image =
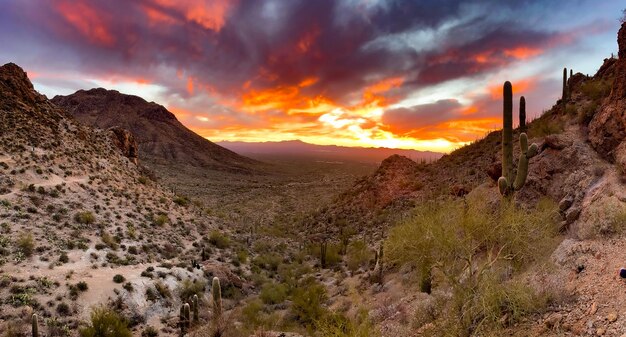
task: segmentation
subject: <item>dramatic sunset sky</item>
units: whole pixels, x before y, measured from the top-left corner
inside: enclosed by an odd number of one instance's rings
[[[559,96],[563,66],[591,75],[616,48],[616,36],[624,0],[519,1],[327,0],[0,0],[0,63],[15,62],[28,72],[37,90],[50,97],[99,86],[134,94],[166,106],[188,127],[211,140],[273,141],[297,139],[316,144],[410,148],[422,150],[449,151],[498,127],[501,120],[501,84],[507,79],[513,83],[515,99],[525,94],[530,118],[552,105]]]

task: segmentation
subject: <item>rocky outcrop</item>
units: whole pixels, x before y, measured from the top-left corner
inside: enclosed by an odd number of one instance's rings
[[[25,71],[14,63],[8,63],[0,67],[0,94],[0,108],[3,109],[10,110],[19,107],[16,102],[21,102],[24,104],[31,104],[42,103],[47,99],[42,95],[36,92]]]
[[[127,130],[118,127],[114,127],[109,129],[111,132],[111,137],[113,142],[116,147],[120,149],[123,155],[136,165],[138,164],[138,144],[134,137],[132,133]]]
[[[626,169],[626,146],[625,142],[626,138],[626,23],[623,23],[618,33],[619,59],[615,61],[614,72],[614,80],[610,96],[604,101],[599,111],[593,118],[589,125],[589,139],[591,143],[598,152],[607,158],[618,163],[621,167]]]

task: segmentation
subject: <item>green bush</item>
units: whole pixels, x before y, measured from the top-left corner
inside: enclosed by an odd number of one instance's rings
[[[531,122],[528,126],[528,134],[529,138],[542,137],[553,134],[558,134],[564,131],[564,123],[561,119],[555,118],[549,115],[545,115]]]
[[[322,318],[315,322],[315,329],[321,336],[328,337],[371,337],[380,336],[380,332],[376,330],[370,321],[366,310],[360,310],[356,318],[350,318],[338,313],[330,313],[323,316]]]
[[[181,196],[176,196],[173,200],[174,203],[180,206],[187,207],[185,206],[189,205],[190,201],[187,197]]]
[[[222,249],[228,248],[230,245],[230,241],[229,237],[228,237],[219,231],[215,230],[210,233],[209,240],[209,242],[216,247]]]
[[[193,296],[193,295],[197,295],[201,298],[206,288],[206,283],[203,281],[193,281],[186,279],[179,283],[178,292],[180,297],[183,302],[189,302]]]
[[[370,250],[365,242],[361,240],[352,242],[349,246],[348,245],[346,263],[349,270],[353,272],[357,270],[362,267],[367,267],[370,260],[373,256],[373,252]]]
[[[246,306],[244,306],[241,312],[242,321],[245,327],[254,330],[258,328],[269,329],[275,328],[277,323],[280,319],[276,313],[268,312],[264,307],[263,303],[258,299],[249,302]]]
[[[74,219],[77,223],[82,224],[92,224],[96,221],[95,217],[93,213],[89,211],[83,211],[85,212],[80,212],[75,214]]]
[[[266,283],[261,290],[260,295],[260,299],[266,304],[277,304],[282,303],[286,300],[287,296],[288,290],[287,286],[283,284],[271,283]]]
[[[82,329],[80,329],[80,337],[132,337],[131,331],[128,328],[128,324],[124,318],[112,310],[104,307],[100,307],[92,310],[91,315],[91,322],[89,326]]]
[[[33,236],[30,232],[26,233],[22,233],[18,238],[16,245],[17,245],[17,249],[25,255],[23,256],[29,257],[33,254],[35,247]]]
[[[169,219],[167,215],[163,214],[159,214],[153,218],[153,223],[158,226],[162,226],[169,222]]]
[[[122,283],[126,280],[124,276],[119,274],[115,274],[117,275],[114,275],[113,280],[115,283]]]
[[[158,281],[154,283],[155,288],[160,296],[165,299],[168,299],[172,297],[172,295],[170,289],[165,284],[160,281]]]
[[[328,299],[325,287],[322,285],[313,281],[309,281],[293,290],[292,303],[290,310],[291,316],[299,323],[310,329],[314,327],[315,322],[321,319],[326,312],[323,304]]]
[[[595,80],[589,80],[582,84],[580,89],[583,94],[592,100],[598,100],[602,98],[606,97],[611,93],[612,84],[610,80],[600,79]]]
[[[426,203],[418,207],[411,218],[392,229],[385,243],[385,258],[390,265],[413,265],[416,269],[418,279],[424,289],[429,289],[432,284],[450,288],[453,298],[442,311],[446,313],[439,318],[439,324],[448,328],[455,327],[462,334],[472,335],[481,329],[500,324],[500,319],[506,315],[507,319],[515,321],[523,315],[540,309],[545,303],[535,300],[535,292],[531,289],[514,288],[514,280],[505,282],[510,286],[501,287],[502,280],[496,279],[511,268],[514,273],[545,256],[553,249],[555,242],[554,238],[558,232],[558,215],[555,204],[548,200],[541,200],[534,209],[522,209],[504,199],[500,207],[495,207],[484,202],[488,197],[479,191],[467,196],[467,204],[454,200]]]

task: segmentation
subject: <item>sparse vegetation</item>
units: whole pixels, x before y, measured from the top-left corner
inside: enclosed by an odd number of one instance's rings
[[[79,212],[75,214],[74,219],[77,223],[82,224],[86,224],[86,225],[95,223],[96,219],[94,214],[92,212],[88,211],[83,211],[85,212]]]
[[[92,309],[91,316],[91,321],[89,326],[80,330],[80,337],[132,337],[131,331],[128,328],[128,324],[126,320],[113,310],[103,307]]]
[[[392,264],[413,266],[422,289],[430,289],[431,285],[451,288],[453,298],[440,310],[442,314],[435,319],[436,325],[445,327],[446,331],[458,331],[454,334],[474,334],[499,324],[501,316],[515,322],[523,315],[540,310],[547,304],[542,302],[537,290],[522,286],[514,278],[503,282],[496,280],[503,269],[510,268],[517,271],[540,259],[552,248],[557,230],[555,204],[543,199],[535,209],[521,209],[511,203],[505,201],[497,208],[484,203],[485,197],[478,192],[467,199],[467,206],[457,201],[431,202],[417,208],[411,219],[392,229],[385,244],[386,258]]]

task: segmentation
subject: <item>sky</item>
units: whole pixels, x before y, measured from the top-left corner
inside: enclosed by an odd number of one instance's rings
[[[626,8],[626,1],[606,0],[435,1],[407,0],[0,0],[0,63],[15,62],[26,70],[36,89],[49,97],[70,94],[80,89],[101,87],[139,96],[166,106],[185,126],[213,141],[274,141],[299,139],[313,144],[373,147],[385,147],[448,152],[501,127],[503,82],[512,81],[516,110],[519,97],[525,95],[530,120],[551,107],[560,96],[563,66],[592,76],[606,58],[617,51],[616,36],[622,9]]]

